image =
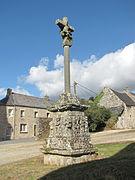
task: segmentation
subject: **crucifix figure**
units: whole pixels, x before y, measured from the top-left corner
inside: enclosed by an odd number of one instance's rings
[[[68,24],[68,19],[67,17],[63,17],[63,19],[61,20],[57,19],[59,20],[56,20],[56,24],[59,26],[60,30],[60,34],[62,37],[63,41],[62,45],[64,49],[64,79],[65,89],[65,93],[70,93],[70,54],[69,47],[73,46],[72,45],[72,32],[74,32],[74,28]]]
[[[63,17],[63,20],[58,20],[60,19],[56,20],[56,24],[59,26],[60,30],[60,34],[62,37],[63,41],[62,45],[64,46],[62,47],[66,46],[70,46],[71,48],[72,44],[72,32],[74,32],[74,28],[68,24],[68,18],[67,17]]]

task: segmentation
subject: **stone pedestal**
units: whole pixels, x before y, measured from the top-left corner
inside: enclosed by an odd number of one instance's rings
[[[65,93],[60,96],[60,99],[55,106],[50,108],[50,111],[54,112],[54,117],[50,123],[49,122],[50,128],[49,135],[46,139],[46,145],[44,149],[44,162],[45,164],[54,165],[67,165],[72,164],[89,161],[91,160],[91,156],[96,152],[96,150],[91,143],[90,135],[89,133],[87,117],[84,116],[84,111],[86,108],[86,106],[82,106],[79,101],[75,95],[69,93],[67,94]]]

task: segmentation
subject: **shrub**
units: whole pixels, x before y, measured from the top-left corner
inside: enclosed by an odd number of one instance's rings
[[[106,123],[105,123],[111,116],[111,112],[107,109],[103,107],[100,107],[93,103],[85,112],[85,114],[88,118],[88,122],[90,131],[99,131],[103,129],[106,125]]]
[[[101,91],[99,95],[95,97],[94,102],[95,105],[99,103],[101,99],[104,95],[104,94],[103,90],[102,93]]]

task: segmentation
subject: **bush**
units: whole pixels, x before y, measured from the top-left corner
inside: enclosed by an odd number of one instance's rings
[[[107,120],[105,129],[116,129],[115,125],[116,125],[118,118],[118,114],[114,113],[111,113],[111,117]]]
[[[102,90],[99,95],[95,97],[94,102],[95,105],[97,105],[100,101],[103,96],[104,96],[104,92]]]
[[[90,131],[99,131],[103,129],[106,125],[106,123],[105,123],[111,116],[111,112],[107,109],[103,107],[100,107],[93,103],[85,112],[85,114],[88,118],[88,122]]]
[[[79,100],[81,105],[89,105],[89,102],[86,100],[82,98],[80,99]]]

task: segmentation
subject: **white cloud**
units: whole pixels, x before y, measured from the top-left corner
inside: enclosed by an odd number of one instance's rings
[[[31,95],[28,91],[23,88],[19,86],[14,87],[16,88],[11,88],[13,92],[26,95]],[[4,97],[4,95],[5,97],[7,93],[7,89],[3,88],[0,88],[0,96]]]
[[[12,89],[13,92],[26,95],[31,95],[28,91],[19,86],[17,86],[17,87]]]
[[[49,60],[48,57],[42,57],[40,61],[40,65],[48,65]]]
[[[56,57],[56,59],[54,61],[54,66],[55,68],[59,68],[63,67],[64,63],[64,59],[63,55],[61,55],[57,54]]]
[[[72,59],[71,66],[71,83],[72,85],[74,80],[75,81],[83,85],[96,92],[98,92],[105,86],[107,86],[117,90],[121,90],[123,88],[128,87],[132,89],[133,90],[135,90],[135,43],[129,45],[122,49],[115,51],[117,52],[112,52],[103,56],[103,57],[98,60],[95,59],[97,58],[93,55],[88,59],[83,61],[73,60]],[[40,91],[42,95],[46,95],[46,94],[52,97],[54,97],[63,92],[63,56],[58,54],[54,62],[54,68],[56,69],[51,70],[51,71],[47,69],[47,64],[41,64],[41,62],[38,66],[30,68],[28,76],[26,78],[26,82],[32,84],[34,84]],[[84,92],[78,87],[77,91],[79,95],[79,96],[83,96],[85,94],[86,97],[90,96],[90,94]]]
[[[6,91],[5,88],[0,88],[0,96],[5,96],[6,95]]]

